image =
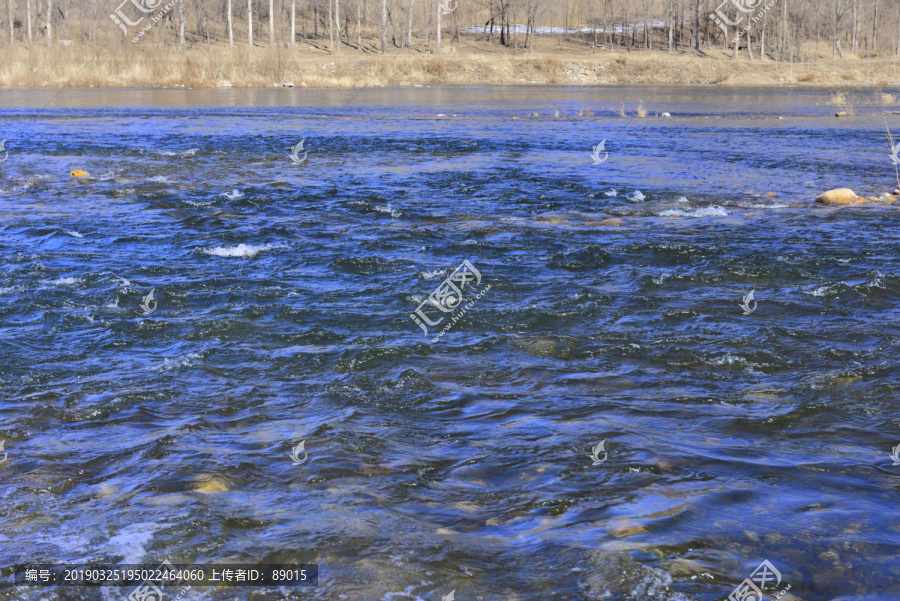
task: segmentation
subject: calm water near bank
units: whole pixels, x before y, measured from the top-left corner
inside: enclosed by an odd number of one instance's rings
[[[900,471],[890,452],[900,441],[898,342],[900,338],[900,212],[870,203],[833,209],[812,203],[823,190],[846,186],[869,197],[897,187],[884,124],[900,133],[900,117],[866,105],[854,117],[836,120],[829,90],[541,86],[436,86],[369,90],[63,90],[0,90],[0,136],[9,154],[0,171],[0,441],[0,577],[16,563],[319,563],[319,587],[295,591],[293,599],[346,600],[469,600],[722,601],[765,559],[781,572],[782,600],[900,600],[900,523],[896,516]],[[481,274],[466,303],[488,289],[437,343],[409,317],[464,260]],[[121,599],[120,588],[0,588],[0,599]],[[187,599],[282,600],[287,589],[192,590]],[[642,120],[615,115],[623,102],[630,116],[642,99],[651,116]],[[290,453],[302,440],[309,459],[295,466]],[[295,165],[288,154],[303,139],[306,159]],[[595,164],[590,151],[603,139],[608,158]],[[81,168],[92,177],[73,180],[68,172]],[[753,290],[750,313],[738,305]],[[868,103],[875,89],[855,94]]]

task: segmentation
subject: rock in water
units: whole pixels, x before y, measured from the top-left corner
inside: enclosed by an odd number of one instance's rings
[[[816,202],[828,205],[842,205],[855,203],[859,200],[856,194],[851,189],[845,188],[838,188],[823,193],[816,198]]]

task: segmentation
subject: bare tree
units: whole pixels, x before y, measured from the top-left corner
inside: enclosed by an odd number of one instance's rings
[[[381,50],[382,54],[387,53],[388,49],[387,42],[387,0],[382,0],[381,34]]]
[[[296,39],[296,0],[291,0],[291,34],[290,47],[294,48]]]
[[[441,18],[443,10],[438,2],[436,10],[436,53],[440,54],[441,50]]]
[[[184,47],[185,43],[185,11],[184,4],[185,0],[179,0],[178,4],[179,6],[179,45]]]
[[[329,48],[330,52],[334,53],[333,17],[332,0],[328,0],[328,20],[329,42]]]
[[[9,32],[10,48],[14,48],[14,29],[13,6],[13,0],[8,0],[8,20]]]
[[[253,28],[252,5],[252,0],[248,0],[248,44],[251,49],[253,46]]]
[[[31,0],[26,0],[26,11],[27,27],[27,31],[29,46],[31,46],[32,42],[32,27],[31,4]]]
[[[274,8],[274,0],[269,0],[269,43],[270,47],[275,45]]]
[[[227,26],[229,42],[230,47],[234,45],[233,31],[232,14],[232,0],[227,0]]]
[[[46,30],[47,44],[49,48],[52,44],[52,35],[51,31],[52,17],[52,0],[48,0],[47,5],[47,25]]]
[[[873,57],[877,52],[878,17],[879,7],[879,0],[874,0],[874,13],[873,18],[872,41],[872,49]]]
[[[700,22],[701,6],[704,0],[696,0],[695,21],[695,48],[697,52],[700,52]]]
[[[336,52],[340,52],[341,48],[341,24],[340,15],[339,0],[334,0],[335,8],[335,12],[334,16],[336,28]]]
[[[407,48],[408,54],[412,54],[412,36],[413,14],[413,0],[409,0],[408,13],[408,19],[407,42]]]

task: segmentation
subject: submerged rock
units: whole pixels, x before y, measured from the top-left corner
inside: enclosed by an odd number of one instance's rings
[[[860,202],[861,200],[850,188],[840,188],[836,189],[830,190],[821,194],[816,198],[816,202],[828,205],[842,205]]]

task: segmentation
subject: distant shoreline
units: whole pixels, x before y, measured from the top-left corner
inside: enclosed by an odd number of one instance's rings
[[[846,58],[833,62],[829,57],[790,63],[742,55],[735,59],[723,48],[705,48],[703,56],[687,48],[676,52],[604,50],[589,55],[568,53],[564,47],[558,52],[499,51],[495,46],[472,43],[444,48],[452,51],[431,55],[422,48],[408,55],[405,49],[393,48],[391,54],[360,52],[351,48],[336,54],[306,43],[293,48],[275,47],[271,48],[197,44],[181,48],[176,45],[134,44],[128,42],[115,47],[115,52],[77,44],[61,47],[16,47],[11,53],[11,60],[0,66],[0,89],[105,88],[189,88],[193,89],[294,87],[301,88],[386,88],[444,84],[495,84],[590,85],[611,86],[646,85],[804,86],[845,91],[863,87],[900,87],[900,66],[895,58],[872,59]]]

